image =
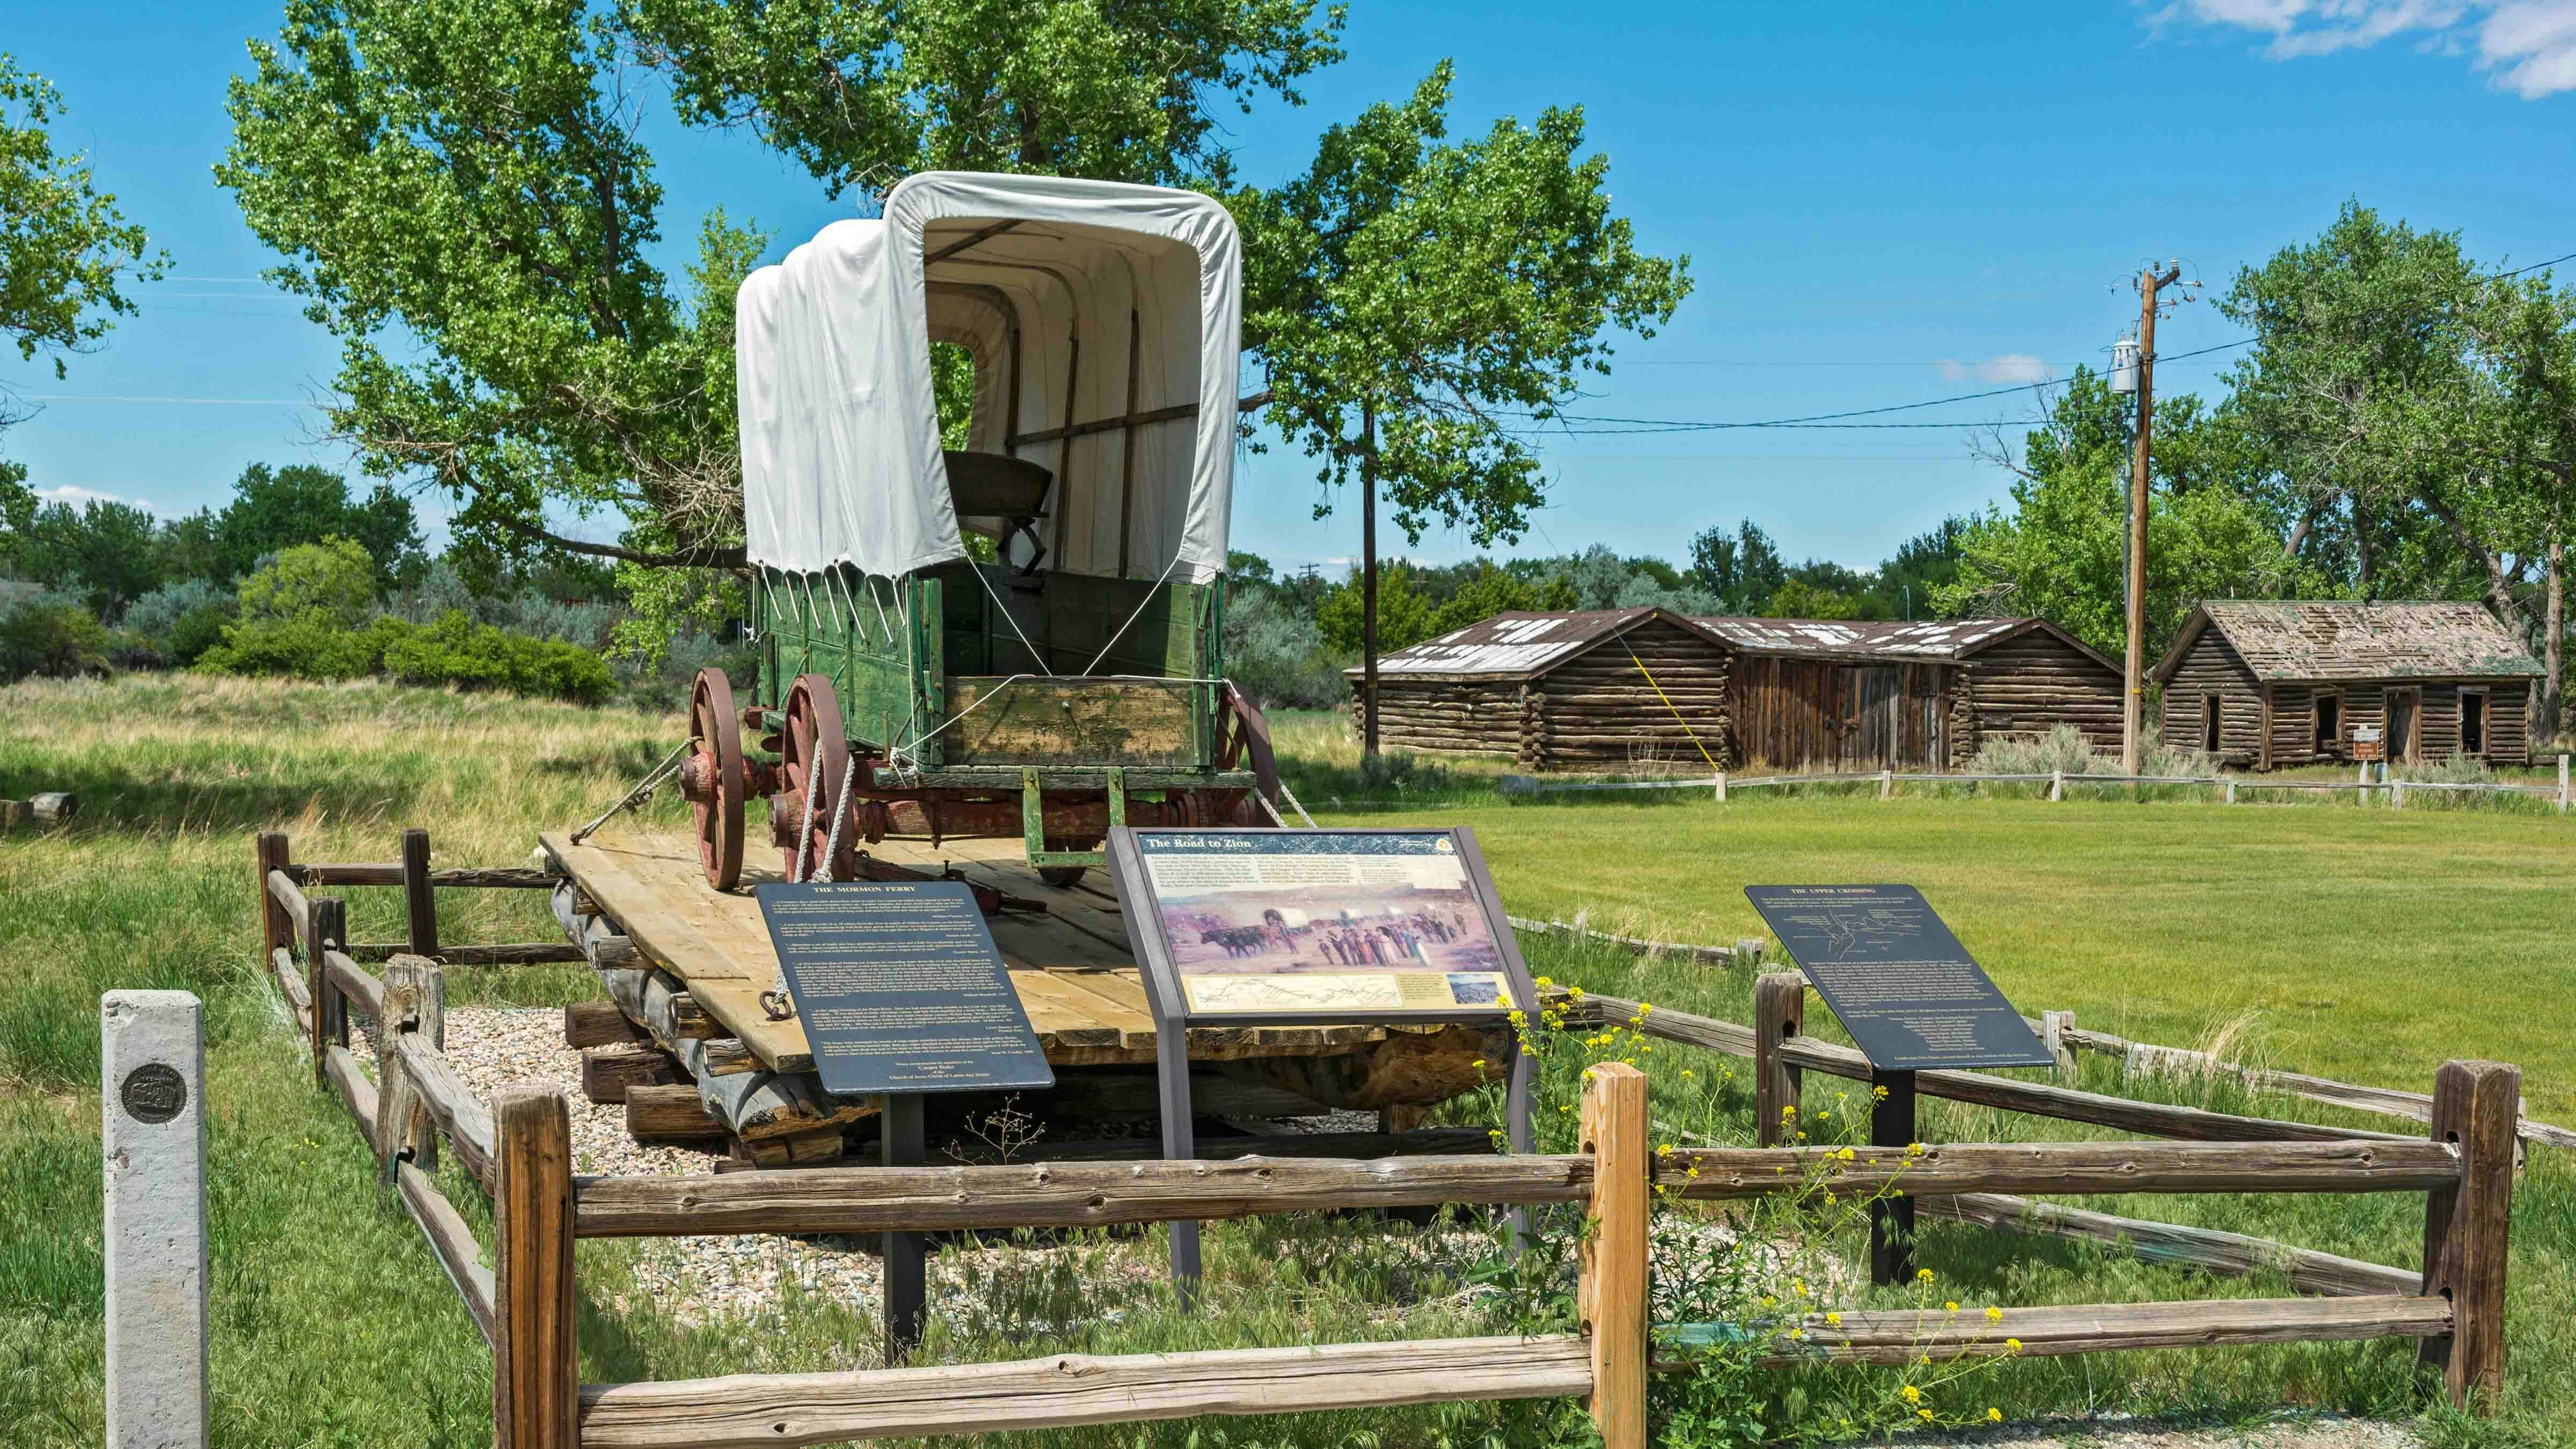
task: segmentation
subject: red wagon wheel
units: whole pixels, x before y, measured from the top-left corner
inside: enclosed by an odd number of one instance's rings
[[[690,703],[690,730],[695,746],[690,768],[696,788],[690,794],[703,870],[717,890],[731,890],[739,883],[743,861],[745,773],[739,721],[727,675],[715,668],[704,668],[696,676]]]
[[[835,691],[827,677],[808,673],[795,679],[784,708],[785,721],[780,733],[779,791],[804,815],[800,829],[791,829],[781,858],[788,878],[813,880],[843,878],[853,863],[858,842],[854,831],[844,830],[840,858],[825,864],[833,820],[847,805],[842,793],[849,768],[848,739]],[[810,788],[813,808],[804,809]]]

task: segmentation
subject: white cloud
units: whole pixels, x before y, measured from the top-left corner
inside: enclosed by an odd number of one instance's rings
[[[163,511],[150,501],[90,489],[74,485],[64,485],[33,490],[37,498],[46,502],[61,502],[76,508],[93,501],[126,504],[158,515]]]
[[[2054,375],[2044,360],[2032,354],[2008,353],[1973,363],[1952,359],[1944,359],[1937,365],[1944,380],[1953,382],[1976,381],[1995,383],[2035,383],[2049,380]]]
[[[2150,27],[2158,31],[2179,24],[2247,30],[2268,37],[2265,53],[2278,60],[2370,47],[2397,37],[2416,36],[2419,50],[2444,55],[2475,53],[2474,67],[2488,75],[2491,86],[2533,100],[2576,88],[2576,0],[2308,0],[2175,0],[2148,17]]]

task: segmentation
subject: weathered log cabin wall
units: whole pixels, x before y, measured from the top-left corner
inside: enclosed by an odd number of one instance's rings
[[[1747,653],[1736,657],[1731,754],[1746,769],[1803,772],[1874,769],[1936,770],[1947,764],[1957,720],[1953,666],[1930,660],[1830,659]]]
[[[1530,716],[1537,731],[1536,746],[1523,760],[1532,769],[1670,764],[1729,769],[1729,690],[1732,659],[1718,642],[1658,617],[1570,657],[1529,682]]]
[[[1451,751],[1505,755],[1529,766],[1538,743],[1528,724],[1527,687],[1521,681],[1431,677],[1381,678],[1379,682],[1379,725],[1381,744],[1389,748]],[[1362,717],[1362,688],[1353,682],[1354,717]]]
[[[2217,750],[2211,751],[2223,764],[2251,768],[2264,764],[2265,700],[2253,671],[2220,630],[2206,628],[2193,642],[2164,681],[2161,715],[2162,736],[2168,744],[2206,750],[2210,745],[2206,711],[2213,703],[2217,711]]]
[[[2360,683],[2277,683],[2270,686],[2270,768],[2352,762],[2355,728],[2378,728],[2385,742],[2391,691],[2414,690],[2419,696],[2412,756],[2397,763],[2433,764],[2459,753],[2474,753],[2493,764],[2528,764],[2531,684],[2519,678],[2470,681],[2375,681]],[[2486,721],[2481,749],[2468,752],[2465,739],[2464,699],[2481,694],[2485,700]],[[2331,702],[2332,720],[2319,720],[2319,702]]]
[[[2121,673],[2046,627],[2033,627],[1976,650],[1964,664],[1964,687],[1973,713],[1973,730],[1954,732],[1952,758],[1959,763],[1976,753],[1976,739],[1989,732],[2043,733],[2063,724],[2076,728],[2095,753],[2117,753],[2122,740]]]

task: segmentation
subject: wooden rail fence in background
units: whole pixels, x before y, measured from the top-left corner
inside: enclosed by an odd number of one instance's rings
[[[1579,1153],[1496,1157],[1288,1158],[594,1177],[573,1174],[567,1100],[557,1092],[511,1087],[486,1106],[443,1056],[444,983],[436,961],[403,952],[375,977],[345,947],[342,903],[306,895],[281,835],[257,840],[264,955],[325,1085],[344,1104],[379,1163],[380,1180],[416,1222],[493,1352],[495,1444],[506,1449],[715,1449],[1117,1423],[1212,1414],[1259,1414],[1581,1394],[1607,1449],[1644,1449],[1647,1372],[1689,1365],[1649,1350],[1648,1205],[1655,1189],[1689,1200],[1883,1190],[1951,1205],[1932,1214],[2067,1236],[2146,1235],[2156,1256],[2206,1265],[2282,1266],[2320,1298],[2008,1309],[1999,1323],[1944,1312],[1868,1311],[1783,1317],[1765,1362],[1903,1364],[1923,1358],[2408,1337],[2444,1372],[2453,1402],[2482,1408],[2502,1386],[2504,1282],[2519,1072],[2496,1063],[2447,1064],[2431,1097],[2431,1139],[2343,1134],[2322,1140],[2237,1140],[2192,1116],[2152,1120],[2213,1141],[1929,1146],[1917,1153],[1862,1150],[1847,1161],[1812,1148],[1651,1148],[1645,1079],[1631,1066],[1605,1062],[1586,1074]],[[1011,1363],[585,1385],[579,1382],[574,1246],[581,1237],[958,1230],[1114,1225],[1444,1203],[1585,1206],[1575,1333],[1105,1357],[1062,1355]],[[2026,1202],[2012,1193],[2424,1192],[2428,1266],[2419,1274],[2247,1239]],[[1753,1054],[1749,1029],[1593,997],[1590,1005],[1644,1015],[1650,1035]],[[492,1202],[493,1240],[479,1245],[432,1175],[443,1143]],[[2048,1088],[2012,1103],[2086,1121],[2152,1106]],[[1759,1055],[1759,1070],[1848,1069],[1839,1055],[1787,1032]],[[350,1046],[353,1023],[371,1032],[380,1076],[371,1082]],[[426,851],[405,850],[410,880],[423,880]],[[433,923],[415,913],[413,939],[430,937]]]
[[[2164,776],[2094,773],[1916,773],[1891,770],[1736,776],[1721,771],[1712,775],[1645,780],[1553,779],[1527,775],[1502,775],[1497,790],[1506,797],[1567,793],[1682,790],[1704,791],[1721,803],[1737,790],[1831,784],[1876,784],[1879,798],[1889,799],[1900,782],[1944,785],[2015,784],[2048,786],[2048,800],[2065,801],[2067,787],[2204,787],[2219,791],[2223,803],[2237,804],[2240,791],[2351,791],[2363,802],[2373,790],[2386,794],[2390,807],[2403,809],[2408,791],[2509,794],[2553,800],[2559,813],[2568,813],[2576,798],[2571,792],[2569,757],[2561,754],[2557,784],[2356,779],[2349,782],[2325,780],[2277,780],[2248,775]]]

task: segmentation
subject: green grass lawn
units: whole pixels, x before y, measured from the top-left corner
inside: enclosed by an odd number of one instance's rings
[[[669,748],[675,720],[434,691],[142,678],[0,689],[0,795],[77,789],[85,812],[69,831],[0,837],[0,1419],[9,1445],[84,1446],[100,1439],[101,1305],[96,998],[109,987],[182,987],[207,998],[214,1252],[212,1369],[218,1445],[470,1445],[488,1442],[488,1356],[409,1220],[374,1205],[366,1159],[338,1108],[319,1094],[259,975],[249,836],[290,830],[300,859],[389,859],[401,826],[427,826],[446,864],[520,864],[537,833],[595,812]],[[2418,1090],[2444,1056],[2487,1055],[2523,1063],[2534,1115],[2576,1118],[2558,1024],[2571,1006],[2566,820],[2532,813],[1923,799],[1501,805],[1481,780],[1425,776],[1404,784],[1457,798],[1433,813],[1347,811],[1337,822],[1431,819],[1475,825],[1513,910],[1719,942],[1759,932],[1740,890],[1746,882],[1905,881],[1920,885],[2023,1009],[2075,1008],[2084,1024],[2175,1045],[2255,1011],[2260,1060]],[[1296,1218],[1212,1226],[1206,1311],[1175,1314],[1155,1282],[1156,1236],[1092,1239],[1081,1256],[1011,1257],[967,1283],[974,1313],[936,1326],[924,1362],[1495,1332],[1495,1311],[1386,1224]],[[2231,1420],[2284,1404],[2409,1413],[2409,1345],[2382,1342],[2012,1363],[1979,1388],[2008,1414],[2183,1411]],[[874,1360],[866,1314],[803,1299],[764,1319],[675,1327],[630,1275],[639,1244],[582,1246],[583,1366],[591,1380],[862,1366]],[[2576,1445],[2576,1174],[2562,1153],[2539,1154],[2516,1199],[2510,1416],[2501,1424],[2433,1426],[2445,1445]],[[1927,1232],[1921,1254],[1963,1300],[2007,1305],[2286,1294],[2278,1278],[2218,1279],[1944,1225]],[[992,1436],[992,1442],[1082,1446],[1539,1444],[1555,1422],[1530,1407],[1466,1405],[1414,1411]],[[2107,1211],[2224,1227],[2403,1266],[2420,1255],[2420,1197],[2096,1199]],[[1559,979],[1730,1019],[1746,1020],[1747,975],[1533,942],[1533,965]],[[1648,1059],[1657,1131],[1695,1142],[1750,1140],[1740,1064],[1673,1047]],[[534,893],[490,891],[442,900],[443,936],[457,942],[547,939],[552,929]],[[548,1004],[592,993],[585,972],[541,968],[449,973],[454,1001]],[[2062,1124],[1934,1105],[1924,1119],[1934,1140],[2037,1140],[2094,1135]],[[1368,784],[1322,718],[1289,734],[1292,772],[1324,794]],[[2150,1083],[2132,1090],[2272,1115],[2386,1127],[2310,1104]],[[400,937],[398,892],[348,891],[360,939]],[[1549,1066],[1547,1101],[1567,1102],[1580,1062],[1562,1052]],[[449,1157],[447,1192],[480,1227],[484,1209]],[[1546,1112],[1544,1147],[1567,1147],[1571,1121]],[[2112,1064],[2091,1060],[2086,1085],[2117,1090]],[[1838,1083],[1814,1080],[1810,1107],[1829,1112]],[[1481,1123],[1490,1104],[1465,1100],[1446,1119]]]
[[[1899,883],[1917,885],[2021,1010],[2073,1009],[2081,1026],[2184,1047],[2240,1017],[2254,1017],[2252,1053],[2265,1063],[2374,1085],[2425,1091],[2441,1060],[2485,1056],[2523,1066],[2530,1114],[2576,1127],[2576,849],[2576,816],[2501,810],[2394,811],[2100,800],[1869,798],[1821,794],[1652,804],[1486,805],[1334,816],[1333,824],[1428,819],[1472,825],[1515,913],[1565,919],[1585,909],[1595,924],[1653,938],[1717,943],[1766,934],[1742,892],[1750,884]]]

